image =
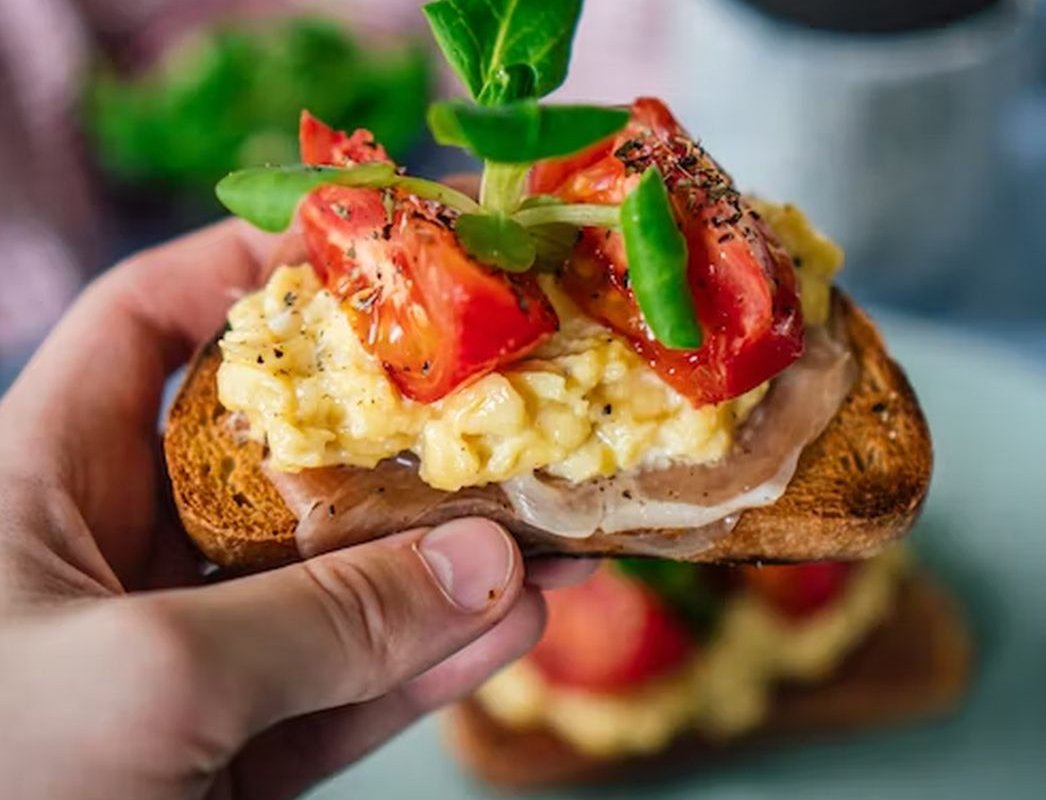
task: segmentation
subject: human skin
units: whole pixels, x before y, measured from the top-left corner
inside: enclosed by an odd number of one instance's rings
[[[359,545],[266,573],[207,584],[166,497],[156,424],[166,378],[220,326],[231,301],[261,284],[272,266],[292,256],[296,242],[260,234],[239,221],[227,221],[127,260],[89,286],[0,403],[0,794],[24,799],[103,798],[288,798],[367,753],[421,715],[474,689],[498,668],[525,652],[539,637],[545,618],[540,589],[577,582],[590,572],[583,564],[551,561],[526,565],[511,537],[489,520],[467,519]]]

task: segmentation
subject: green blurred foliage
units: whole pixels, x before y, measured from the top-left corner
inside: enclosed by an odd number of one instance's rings
[[[380,50],[364,48],[334,21],[317,18],[291,18],[263,28],[224,25],[174,51],[156,70],[128,81],[106,67],[93,73],[86,92],[85,120],[103,167],[123,183],[165,186],[211,196],[214,184],[230,171],[250,166],[298,162],[297,125],[303,107],[336,128],[368,127],[393,157],[402,156],[421,133],[430,92],[431,72],[427,55],[418,44]]]
[[[707,636],[713,631],[719,620],[725,605],[726,587],[723,573],[705,565],[656,559],[621,559],[613,562],[617,568],[634,579],[641,581],[651,589],[698,635]]]

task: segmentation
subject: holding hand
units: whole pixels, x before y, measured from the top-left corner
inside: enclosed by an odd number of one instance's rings
[[[544,604],[537,588],[577,581],[589,572],[585,565],[546,562],[524,576],[524,563],[513,540],[493,522],[477,519],[458,520],[431,530],[411,531],[259,575],[198,587],[198,566],[165,501],[155,424],[165,380],[220,324],[232,299],[258,286],[286,244],[231,221],[133,258],[90,286],[0,404],[0,719],[0,770],[6,791],[18,798],[288,798],[369,751],[420,715],[467,692],[536,642],[544,621]]]

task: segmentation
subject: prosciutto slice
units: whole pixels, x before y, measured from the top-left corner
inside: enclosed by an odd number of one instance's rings
[[[295,474],[266,471],[299,522],[296,533],[299,550],[304,557],[420,525],[431,525],[465,515],[488,516],[529,537],[539,536],[628,538],[628,552],[680,558],[694,555],[731,530],[743,510],[773,503],[785,493],[803,448],[823,431],[847,396],[857,369],[842,333],[816,327],[807,331],[804,356],[774,380],[769,392],[741,428],[730,454],[715,463],[634,471],[577,484],[535,473],[499,484],[447,492],[431,488],[418,477],[416,461],[410,455],[386,460],[373,469],[342,467],[310,470]],[[666,528],[674,530],[671,538],[657,533]]]

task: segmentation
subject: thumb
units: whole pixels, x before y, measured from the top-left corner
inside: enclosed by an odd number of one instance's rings
[[[508,613],[523,590],[522,558],[513,540],[495,523],[480,519],[461,519],[430,530],[413,531],[328,554],[277,570],[204,588],[162,593],[145,599],[185,645],[193,664],[204,665],[198,702],[233,715],[229,722],[249,736],[283,719],[377,697],[439,663],[487,631]]]

